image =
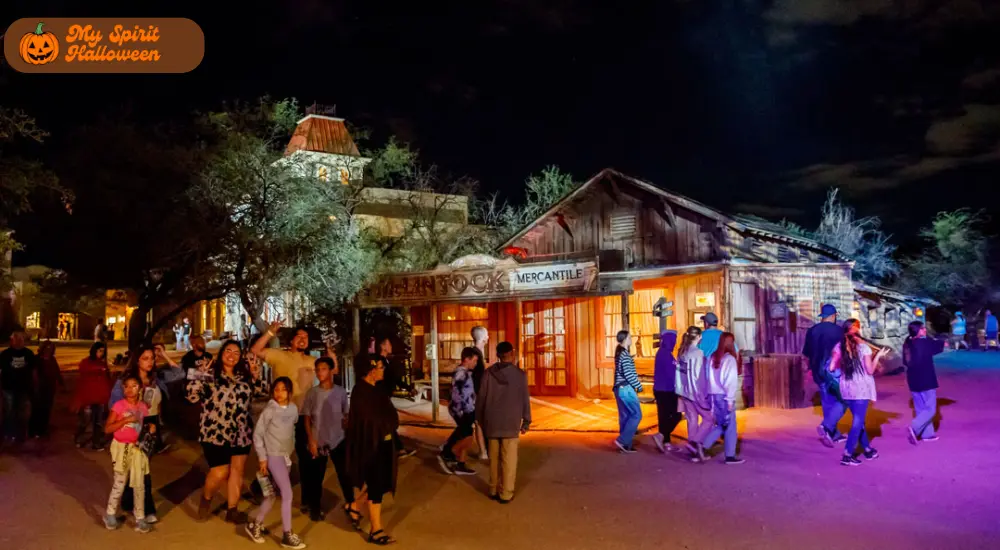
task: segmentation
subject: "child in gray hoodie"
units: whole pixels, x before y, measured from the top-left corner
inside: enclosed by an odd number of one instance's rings
[[[287,377],[280,377],[274,382],[270,401],[258,419],[253,438],[257,455],[260,461],[259,472],[266,475],[269,471],[281,494],[283,535],[281,543],[283,547],[299,549],[306,548],[300,537],[292,532],[291,516],[292,492],[289,471],[291,464],[290,457],[295,448],[295,425],[298,419],[298,411],[296,405],[290,400],[293,390],[292,381]],[[276,496],[271,495],[264,500],[254,520],[247,523],[244,530],[254,542],[263,543],[263,521],[273,505]]]
[[[530,400],[525,373],[515,364],[516,354],[512,344],[502,341],[496,348],[499,362],[486,370],[476,401],[476,418],[488,443],[490,467],[489,497],[502,503],[507,503],[513,498],[516,476],[518,441],[519,435],[526,433],[531,421]]]

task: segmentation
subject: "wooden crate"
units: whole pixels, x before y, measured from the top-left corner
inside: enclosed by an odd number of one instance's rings
[[[800,355],[784,354],[770,354],[753,358],[753,396],[754,406],[764,408],[787,409],[803,408],[807,406],[804,384],[805,376],[805,358]]]

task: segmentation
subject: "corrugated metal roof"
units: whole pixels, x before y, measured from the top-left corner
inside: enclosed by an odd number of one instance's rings
[[[349,133],[343,119],[314,114],[310,114],[300,121],[288,144],[285,154],[289,155],[299,150],[353,156],[360,156],[360,152]]]

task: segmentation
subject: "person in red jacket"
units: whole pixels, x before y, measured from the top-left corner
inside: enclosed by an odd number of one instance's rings
[[[78,411],[79,424],[74,439],[77,447],[83,447],[88,424],[92,425],[91,449],[98,451],[104,449],[105,439],[103,426],[105,414],[111,391],[111,379],[107,361],[107,348],[104,342],[98,341],[92,345],[88,357],[82,360],[79,365],[79,375],[73,402],[73,408]]]

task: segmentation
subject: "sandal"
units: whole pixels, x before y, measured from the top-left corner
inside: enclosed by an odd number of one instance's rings
[[[346,516],[352,526],[356,530],[360,530],[362,517],[361,512],[350,507],[350,505],[346,505],[343,509]]]
[[[369,534],[368,542],[371,543],[382,546],[390,545],[397,541],[384,532],[384,530],[380,529]]]

